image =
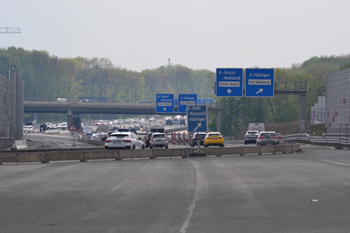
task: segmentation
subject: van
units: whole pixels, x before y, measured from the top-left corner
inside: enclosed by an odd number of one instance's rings
[[[250,123],[248,127],[248,131],[258,131],[260,133],[261,131],[265,131],[265,128],[264,123]]]
[[[64,98],[57,98],[57,101],[60,102],[68,102],[68,99]]]

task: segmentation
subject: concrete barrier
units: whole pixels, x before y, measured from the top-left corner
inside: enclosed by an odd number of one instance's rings
[[[60,132],[60,130],[58,129],[54,129],[50,130],[46,130],[45,133],[48,134],[59,134]]]
[[[72,160],[77,160],[84,161],[96,159],[113,159],[120,160],[124,158],[147,158],[168,157],[179,157],[188,158],[197,148],[184,148],[182,149],[164,149],[142,150],[86,150],[58,151],[52,151],[30,152],[26,151],[20,152],[8,152],[0,154],[0,164],[4,163],[21,162],[39,162],[48,163],[49,161]],[[299,144],[283,144],[285,145],[273,146],[245,147],[232,147],[230,148],[226,147],[222,148],[218,147],[212,148],[200,148],[207,155],[215,155],[219,156],[226,155],[236,155],[234,154],[243,155],[248,154],[277,153],[288,153],[299,152],[300,150]]]
[[[19,150],[27,148],[26,141],[24,140],[15,140],[15,146],[17,150]]]
[[[86,143],[100,146],[104,146],[105,144],[105,142],[103,141],[92,140],[79,138],[78,141],[80,142],[82,142]]]

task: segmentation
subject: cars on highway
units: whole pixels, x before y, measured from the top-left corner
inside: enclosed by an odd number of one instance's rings
[[[275,131],[261,131],[258,136],[257,140],[256,141],[256,145],[258,146],[270,144],[273,145],[278,145],[279,143],[279,139]]]
[[[148,132],[146,136],[144,138],[145,147],[148,148],[150,145],[150,140],[152,136],[152,134],[155,132]]]
[[[204,147],[215,146],[225,147],[224,146],[224,139],[221,134],[220,132],[210,132],[206,134],[204,141]]]
[[[206,136],[207,133],[205,132],[195,132],[193,135],[193,137],[191,141],[191,147],[193,147],[197,145],[197,141],[199,138],[200,144],[200,145],[204,145],[204,140]]]
[[[172,119],[170,118],[166,118],[165,121],[165,125],[172,125]]]
[[[23,126],[23,134],[28,134],[32,133],[30,127],[31,126]]]
[[[186,121],[185,118],[180,118],[179,124],[182,125],[186,125]]]
[[[106,150],[113,149],[128,149],[132,150],[139,149],[144,149],[145,145],[141,138],[138,138],[135,133],[129,132],[115,132],[117,133],[112,133],[109,138],[106,139],[105,144],[105,148]]]
[[[121,129],[121,128],[117,130],[120,132],[130,132],[130,130],[128,129]]]
[[[257,131],[252,130],[248,130],[244,136],[244,144],[247,145],[249,143],[256,143],[257,138],[259,134],[259,132]]]
[[[179,123],[179,119],[175,118],[172,120],[172,123],[173,125],[176,124],[178,125]]]
[[[86,133],[81,137],[84,139],[91,139],[92,135],[92,133]]]
[[[154,149],[152,148],[157,147],[164,148],[162,147],[168,148],[168,139],[166,135],[167,134],[161,133],[153,133],[150,140],[149,141],[149,145],[150,149]]]
[[[132,123],[132,120],[130,119],[125,119],[124,122],[126,123],[130,123],[128,124]]]

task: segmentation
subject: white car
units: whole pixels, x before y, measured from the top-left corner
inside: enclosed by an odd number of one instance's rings
[[[124,120],[122,119],[118,119],[117,122],[117,124],[124,124]]]
[[[106,139],[105,144],[105,148],[106,150],[111,149],[128,149],[132,150],[139,149],[144,149],[145,145],[142,139],[137,137],[135,133],[129,132],[116,132],[111,134],[109,138]]]
[[[26,134],[32,133],[30,126],[23,126],[23,133]]]

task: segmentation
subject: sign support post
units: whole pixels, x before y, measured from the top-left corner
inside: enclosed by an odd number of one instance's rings
[[[73,124],[75,123],[71,123],[71,124],[68,129],[70,132],[73,132],[73,144],[74,142],[73,146],[76,146],[75,141],[75,132],[73,131],[77,131],[77,127]]]

